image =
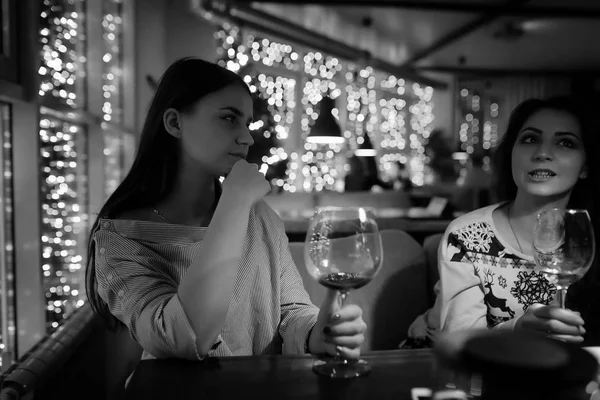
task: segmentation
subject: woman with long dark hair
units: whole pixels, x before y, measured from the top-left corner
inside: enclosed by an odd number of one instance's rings
[[[441,240],[438,252],[438,266],[440,278],[435,306],[412,324],[405,347],[418,347],[432,344],[437,332],[467,330],[477,328],[516,329],[534,330],[563,340],[590,345],[600,345],[600,307],[594,291],[598,286],[598,254],[587,275],[568,292],[567,306],[574,309],[561,309],[554,304],[556,288],[535,270],[533,240],[533,231],[539,211],[551,208],[586,208],[592,219],[595,231],[600,232],[598,211],[600,172],[598,131],[592,118],[594,111],[589,103],[565,97],[545,99],[530,99],[520,104],[511,114],[506,132],[495,153],[495,173],[498,178],[496,185],[502,202],[473,211],[456,219],[450,224]]]
[[[168,357],[195,359],[211,356],[292,353],[326,353],[358,358],[366,326],[361,317],[361,309],[354,305],[339,306],[333,290],[320,311],[311,303],[289,252],[287,239],[281,220],[261,199],[269,190],[269,185],[256,166],[245,160],[252,139],[248,127],[252,119],[253,101],[247,86],[239,76],[214,64],[198,59],[189,58],[177,61],[169,67],[162,77],[148,112],[135,160],[129,173],[101,209],[91,231],[86,281],[88,297],[92,307],[112,328],[123,324],[144,350],[143,358]]]

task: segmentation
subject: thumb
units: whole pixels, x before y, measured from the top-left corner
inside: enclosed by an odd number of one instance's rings
[[[533,303],[535,304],[531,304],[528,308],[528,311],[532,311],[533,312],[540,308],[544,307],[545,306],[539,303]]]
[[[544,305],[539,303],[534,303],[529,306],[527,310],[520,318],[524,317],[527,314],[533,315],[537,317],[539,317],[538,309],[539,310],[547,306]]]

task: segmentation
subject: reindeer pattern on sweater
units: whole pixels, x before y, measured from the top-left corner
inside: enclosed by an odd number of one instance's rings
[[[490,222],[486,221],[477,221],[450,232],[445,246],[447,260],[471,265],[475,274],[479,277],[487,310],[486,316],[488,327],[493,327],[500,323],[522,315],[531,304],[538,303],[547,305],[551,303],[556,293],[556,287],[545,279],[539,272],[535,271],[535,263],[530,259],[523,258],[502,243],[498,238]]]

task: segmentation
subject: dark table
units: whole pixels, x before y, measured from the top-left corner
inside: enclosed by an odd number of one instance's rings
[[[237,399],[321,399],[325,400],[346,399],[381,399],[410,400],[412,387],[431,387],[434,379],[434,354],[429,350],[396,350],[367,353],[362,357],[373,367],[370,375],[353,379],[331,379],[318,376],[312,370],[314,358],[310,356],[258,356],[219,358],[203,362],[174,360],[148,360],[140,362],[126,390],[125,399]]]

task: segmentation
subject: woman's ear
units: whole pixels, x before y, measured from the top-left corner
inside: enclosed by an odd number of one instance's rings
[[[584,179],[587,178],[588,174],[588,167],[586,166],[584,166],[581,172],[579,177],[580,179]]]
[[[172,108],[169,108],[164,112],[163,117],[163,123],[166,131],[171,135],[177,138],[181,138],[181,128],[180,115],[178,111]]]

